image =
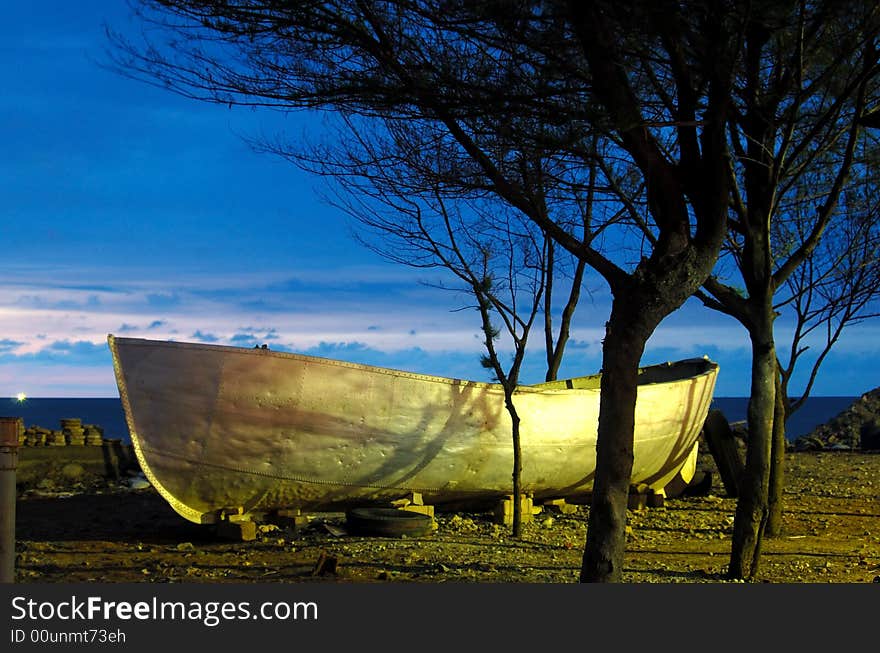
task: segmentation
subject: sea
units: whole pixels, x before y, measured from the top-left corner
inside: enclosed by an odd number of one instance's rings
[[[131,442],[120,398],[30,398],[20,401],[16,398],[0,398],[0,416],[23,418],[25,426],[39,426],[51,429],[59,429],[61,418],[80,418],[83,424],[94,424],[103,427],[105,438],[118,438],[125,442]],[[804,405],[790,417],[787,427],[787,439],[794,440],[809,433],[817,426],[826,422],[850,406],[858,398],[849,396],[831,397],[809,397]],[[713,400],[713,407],[722,411],[730,422],[746,420],[748,397],[718,397]]]

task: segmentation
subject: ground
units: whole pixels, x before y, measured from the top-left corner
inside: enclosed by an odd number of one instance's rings
[[[307,525],[297,530],[263,529],[253,542],[234,542],[221,539],[208,527],[193,524],[178,516],[152,488],[133,490],[117,482],[99,481],[68,473],[69,481],[57,478],[39,488],[23,489],[17,505],[17,582],[420,582],[514,582],[569,583],[577,581],[588,519],[588,506],[579,506],[574,514],[540,513],[518,541],[510,537],[509,529],[494,523],[490,513],[437,513],[437,531],[427,536],[407,538],[364,537],[345,534],[346,521],[341,513],[315,514]],[[788,453],[783,534],[764,543],[757,581],[773,583],[853,583],[880,582],[880,454],[833,451]],[[735,499],[727,498],[711,459],[701,459],[701,466],[714,474],[710,495],[668,499],[663,507],[630,511],[624,581],[632,583],[723,583],[729,558]]]

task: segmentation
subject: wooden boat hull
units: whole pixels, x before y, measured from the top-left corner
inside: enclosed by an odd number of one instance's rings
[[[512,462],[510,422],[500,385],[429,376],[270,350],[110,337],[109,341],[118,385],[135,453],[147,478],[180,515],[199,524],[216,521],[223,510],[253,512],[280,509],[326,510],[397,499],[411,492],[420,492],[427,503],[474,501],[501,497],[510,493]],[[522,489],[540,499],[588,494],[592,486],[599,407],[599,376],[521,387],[514,396],[521,421]],[[693,475],[697,439],[709,409],[718,365],[702,358],[643,369],[636,413],[633,485],[662,491],[677,474]]]

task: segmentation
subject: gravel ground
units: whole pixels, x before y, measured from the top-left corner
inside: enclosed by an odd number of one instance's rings
[[[507,528],[494,523],[490,513],[437,513],[437,529],[430,535],[408,538],[365,537],[347,534],[344,514],[326,513],[313,515],[307,525],[295,530],[263,526],[253,542],[232,542],[218,538],[210,528],[189,523],[179,516],[150,488],[137,490],[68,473],[68,482],[56,479],[21,494],[17,510],[17,582],[93,582],[500,582],[571,583],[577,581],[588,518],[588,506],[579,506],[572,515],[543,511],[527,526],[521,540],[512,539]],[[773,583],[862,583],[880,581],[880,454],[837,452],[793,452],[788,455],[783,535],[765,541],[757,581]],[[707,496],[668,499],[663,507],[630,512],[624,580],[631,583],[724,583],[730,550],[735,500],[726,497],[713,462],[704,458],[699,465],[713,473],[713,487]]]

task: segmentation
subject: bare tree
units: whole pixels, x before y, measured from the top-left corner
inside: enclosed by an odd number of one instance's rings
[[[414,132],[413,124],[386,119],[378,131],[375,126],[348,116],[337,116],[331,134],[320,143],[289,142],[286,138],[255,140],[250,143],[258,150],[278,155],[311,173],[331,181],[323,199],[356,219],[362,228],[356,235],[362,244],[389,261],[417,268],[444,267],[460,279],[469,272],[461,263],[462,249],[485,251],[495,235],[494,258],[503,251],[509,269],[515,262],[527,269],[537,264],[522,255],[524,250],[510,232],[510,206],[488,195],[479,185],[470,188],[436,162],[444,153],[431,151],[427,139]],[[533,249],[538,252],[538,239],[544,243],[540,266],[544,282],[530,287],[544,297],[541,309],[547,363],[545,381],[556,380],[570,334],[571,324],[583,289],[586,264],[558,246],[535,225],[518,227],[518,238],[529,240]],[[614,223],[607,219],[594,231],[592,217],[599,180],[592,172],[583,191],[583,199],[575,204],[584,240]],[[535,198],[545,193],[541,174],[530,177],[531,171],[543,172],[539,164],[521,165],[521,184],[531,186]],[[460,219],[454,232],[446,220],[430,220],[424,210],[437,217],[462,208],[472,219]],[[458,187],[455,198],[445,197],[445,189]],[[558,307],[553,300],[560,293],[564,302]],[[469,239],[455,236],[470,231]],[[507,284],[508,292],[520,284]],[[515,276],[515,270],[508,269],[508,276]],[[473,288],[469,278],[465,286]],[[596,167],[595,158],[588,165]]]
[[[782,523],[785,452],[787,447],[786,424],[791,415],[802,407],[812,390],[822,364],[846,328],[880,315],[877,299],[880,295],[880,208],[877,204],[876,187],[872,179],[874,167],[863,159],[855,167],[839,210],[829,224],[820,243],[786,281],[775,308],[779,314],[791,313],[793,324],[787,346],[786,360],[780,357],[773,439],[766,534],[770,536],[782,534]],[[791,242],[787,229],[801,229],[810,221],[797,219],[792,223],[777,221],[774,226],[784,232],[777,236],[778,242]],[[807,361],[806,379],[797,395],[791,392],[791,386],[796,369],[802,361]],[[865,134],[862,138],[870,145],[872,153],[878,152],[873,135]],[[812,349],[814,353],[811,360],[805,357]]]
[[[746,292],[722,280],[722,269],[707,280],[702,298],[707,305],[735,317],[748,331],[752,347],[752,375],[748,415],[749,437],[745,477],[740,489],[729,572],[735,578],[752,578],[757,573],[762,539],[769,517],[771,477],[777,501],[783,481],[784,430],[784,404],[777,400],[778,368],[774,330],[776,293],[788,284],[821,283],[810,271],[819,257],[817,248],[841,206],[857,161],[856,150],[863,133],[862,120],[870,102],[876,101],[878,73],[877,51],[880,16],[875,3],[794,2],[757,5],[750,14],[745,32],[743,68],[737,78],[729,130],[731,153],[731,204],[733,216],[727,246]],[[821,291],[819,285],[802,285],[798,295],[804,302]],[[810,194],[797,192],[809,182]]]
[[[130,44],[116,34],[113,52],[117,70],[193,97],[234,105],[328,108],[361,118],[416,125],[417,147],[433,154],[429,167],[443,170],[453,183],[438,188],[447,200],[481,189],[528,218],[560,246],[601,274],[614,297],[604,340],[596,471],[581,581],[615,581],[621,578],[625,540],[626,506],[632,467],[634,419],[638,370],[646,342],[660,322],[689,298],[711,272],[726,232],[730,180],[726,132],[748,3],[609,2],[520,3],[413,0],[304,2],[300,3],[157,0],[143,3],[162,43]],[[609,168],[621,163],[635,173],[643,184],[649,239],[637,239],[645,254],[628,259],[624,244],[634,235],[624,230],[609,241],[573,229],[589,160],[597,155]],[[598,149],[589,146],[596,136],[603,142]]]
[[[450,272],[458,283],[440,288],[464,292],[472,298],[480,317],[480,329],[486,352],[481,361],[503,388],[506,408],[511,420],[512,447],[513,537],[522,536],[522,456],[520,436],[521,417],[516,409],[515,395],[531,329],[545,305],[543,300],[555,263],[550,256],[549,242],[531,221],[502,204],[473,197],[455,203],[445,200],[436,174],[421,175],[420,153],[403,146],[400,135],[408,126],[388,124],[387,131],[377,134],[349,119],[343,120],[348,137],[307,152],[280,144],[271,149],[311,171],[331,178],[337,184],[334,203],[356,219],[362,227],[361,240],[371,249],[390,261],[418,268],[442,268]],[[497,342],[503,333],[513,351],[509,365],[502,361],[503,354]],[[504,326],[498,327],[494,315]]]
[[[469,286],[477,304],[486,354],[482,360],[483,366],[491,371],[504,390],[505,406],[510,417],[513,452],[512,488],[513,504],[512,535],[518,539],[522,534],[522,470],[523,464],[520,433],[521,417],[516,409],[515,395],[531,329],[542,305],[542,298],[547,282],[547,266],[545,241],[536,237],[533,224],[520,222],[518,216],[512,216],[504,229],[494,228],[492,237],[487,241],[474,238],[474,229],[454,229],[448,208],[442,200],[438,199],[437,206],[447,230],[448,240],[443,244],[425,232],[425,237],[441,264]],[[505,368],[495,341],[501,336],[501,329],[491,320],[494,314],[502,321],[513,346],[513,356],[509,367]],[[500,272],[493,271],[493,262],[498,259],[497,249],[502,250],[500,257],[503,267]],[[459,244],[460,238],[467,243],[466,248]],[[525,290],[520,280],[524,276]],[[499,248],[498,240],[504,241]]]
[[[874,179],[874,164],[864,160],[859,162],[839,210],[830,223],[821,242],[787,280],[779,294],[783,296],[775,305],[776,312],[791,312],[793,324],[785,358],[780,360],[781,390],[785,405],[785,420],[802,407],[812,390],[822,364],[846,328],[880,315],[876,301],[880,296],[880,201]],[[791,383],[798,365],[811,350],[813,355],[801,390],[795,395],[791,390]],[[787,232],[778,235],[779,242],[803,237],[802,228],[810,222],[798,218],[792,223],[777,224]],[[874,136],[866,133],[863,138],[875,152],[879,150]],[[793,236],[786,231],[792,228],[797,231]]]
[[[537,317],[543,312],[547,366],[546,380],[556,379],[583,282],[585,264],[564,251],[558,256],[555,244],[535,223],[478,187],[468,188],[441,167],[426,161],[439,155],[423,145],[425,139],[412,124],[385,119],[382,130],[371,129],[372,125],[343,115],[336,123],[340,130],[320,144],[305,145],[283,141],[257,143],[258,147],[282,156],[309,171],[333,181],[330,202],[355,218],[361,227],[360,241],[387,260],[417,268],[445,268],[459,284],[445,289],[462,290],[476,302],[486,353],[482,362],[504,389],[506,407],[511,418],[513,451],[513,535],[520,538],[522,530],[520,418],[514,402],[529,335]],[[534,198],[544,195],[540,164],[522,165],[519,183],[530,187]],[[593,173],[580,205],[584,234],[589,233],[597,178]],[[561,310],[558,333],[553,328],[552,288],[567,280],[567,297]],[[509,366],[504,363],[496,341],[501,336],[511,344],[512,355]],[[446,198],[443,188],[459,187],[457,202]],[[493,315],[501,321],[503,329],[494,324]],[[574,269],[569,279],[566,265]]]

